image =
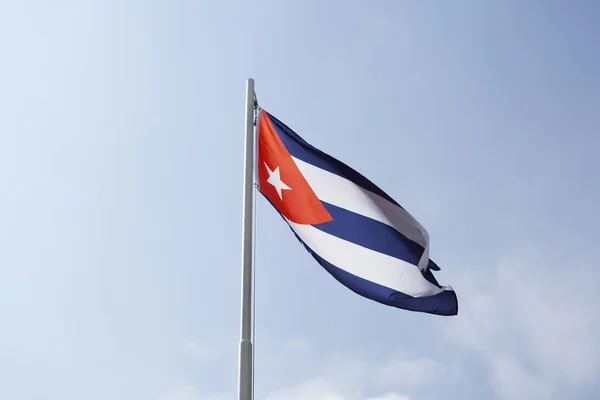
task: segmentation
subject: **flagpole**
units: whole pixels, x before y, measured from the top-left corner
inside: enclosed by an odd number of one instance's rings
[[[245,128],[244,182],[243,189],[242,249],[241,298],[241,336],[239,352],[239,383],[238,390],[239,400],[253,400],[254,385],[252,332],[254,319],[252,305],[253,277],[253,215],[254,153],[254,109],[255,105],[254,94],[254,80],[249,78],[246,82]]]

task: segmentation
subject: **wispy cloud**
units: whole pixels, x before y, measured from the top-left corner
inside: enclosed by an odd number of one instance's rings
[[[297,379],[266,388],[258,381],[258,392],[264,392],[259,396],[268,400],[298,400],[302,399],[321,400],[410,400],[416,398],[412,395],[438,382],[448,382],[454,378],[449,368],[434,360],[426,358],[412,358],[403,353],[395,353],[383,360],[374,360],[370,357],[364,357],[349,354],[343,357],[323,358],[313,351],[311,344],[303,340],[293,339],[281,345],[282,349],[278,356],[285,359],[294,359],[293,355],[301,351],[311,356],[313,368],[310,374],[300,374]],[[165,400],[200,400],[213,399],[204,395],[199,391],[189,387],[182,387],[174,390]],[[230,393],[226,396],[220,394],[215,399],[235,399],[234,393]]]
[[[207,394],[203,393],[198,389],[192,386],[181,386],[175,388],[169,393],[167,395],[164,400],[233,400],[233,396],[228,394]]]
[[[450,323],[446,333],[451,342],[465,347],[479,354],[491,371],[490,383],[500,399],[516,399],[531,398],[550,399],[566,397],[576,398],[577,391],[587,389],[593,384],[600,371],[600,340],[595,333],[600,331],[600,314],[595,306],[586,299],[593,298],[595,278],[585,268],[586,263],[577,262],[574,258],[570,260],[545,260],[543,255],[516,261],[512,260],[501,264],[494,275],[489,277],[474,275],[462,280],[462,315]]]

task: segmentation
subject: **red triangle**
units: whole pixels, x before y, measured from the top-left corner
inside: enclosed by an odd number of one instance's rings
[[[278,211],[285,217],[292,222],[300,224],[318,224],[334,220],[316,195],[296,165],[277,133],[265,111],[261,109],[259,118],[258,131],[258,148],[257,167],[260,192],[267,197]],[[281,190],[281,197],[274,185],[268,182],[270,175],[276,173],[278,167],[279,178],[290,190]],[[273,182],[277,182],[276,174],[273,178]]]

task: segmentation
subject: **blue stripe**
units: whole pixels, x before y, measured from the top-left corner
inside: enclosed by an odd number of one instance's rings
[[[322,258],[309,247],[304,242],[290,226],[286,223],[294,235],[319,264],[339,282],[355,293],[359,295],[377,302],[401,309],[418,312],[448,316],[457,315],[458,311],[458,303],[456,295],[454,291],[444,291],[436,295],[416,298],[403,293],[372,282],[358,277],[328,262]],[[438,283],[435,279],[431,270],[427,269],[423,274],[425,278],[433,284],[439,287]],[[267,196],[262,196],[276,209]],[[279,213],[281,217],[285,220],[285,218]]]
[[[339,282],[357,294],[364,297],[386,305],[406,310],[446,316],[458,315],[458,302],[457,297],[454,291],[446,290],[436,295],[421,297],[414,297],[372,282],[356,276],[330,263],[322,258],[303,242],[299,236],[292,230],[297,238],[320,265]],[[433,277],[432,273],[428,269],[428,274]]]
[[[271,114],[267,113],[276,131],[290,154],[294,157],[349,180],[365,189],[377,194],[394,204],[401,206],[387,194],[364,176],[347,165],[311,145],[283,123]]]
[[[369,191],[378,195],[392,203],[400,207],[402,207],[386,193],[372,182],[361,174],[347,165],[318,149],[307,142],[282,122],[272,115],[267,113],[271,121],[273,126],[289,153],[294,157],[327,171],[344,178]],[[436,270],[441,269],[432,261],[430,261],[429,268]],[[424,252],[424,247],[414,242],[420,249],[420,253]]]
[[[419,260],[424,250],[423,247],[409,239],[392,227],[383,223],[325,202],[322,203],[334,220],[321,224],[312,225],[316,228],[322,231],[345,240],[367,248],[402,260],[414,265],[418,265]],[[439,270],[439,267],[431,260],[428,267],[434,270]]]

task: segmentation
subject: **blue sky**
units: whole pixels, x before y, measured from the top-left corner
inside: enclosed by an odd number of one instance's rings
[[[600,388],[600,314],[596,305],[599,184],[600,60],[598,49],[600,3],[582,0],[577,2],[465,1],[443,2],[195,1],[20,1],[0,3],[0,183],[0,399],[67,399],[234,400],[237,383],[244,102],[245,78],[254,77],[260,104],[316,146],[356,168],[388,192],[430,231],[432,258],[441,266],[440,283],[452,285],[459,297],[459,316],[447,318],[401,311],[363,299],[338,284],[314,262],[263,198],[257,198],[256,398],[276,400],[592,399]]]

